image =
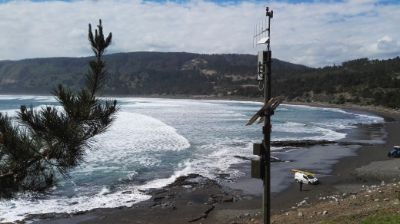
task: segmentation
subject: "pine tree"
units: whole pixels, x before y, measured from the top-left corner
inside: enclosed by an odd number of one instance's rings
[[[68,177],[69,171],[84,161],[85,154],[92,142],[92,137],[106,131],[112,122],[117,109],[115,100],[102,100],[97,97],[106,80],[105,62],[103,60],[103,56],[107,47],[111,44],[112,36],[111,32],[105,39],[101,19],[94,35],[90,23],[88,34],[90,44],[95,56],[94,60],[89,62],[89,71],[86,76],[86,86],[79,91],[74,92],[67,87],[60,85],[54,90],[53,94],[61,106],[49,106],[36,110],[22,106],[16,117],[12,119],[5,114],[0,113],[0,197],[7,197],[18,191],[44,191],[55,184],[58,176]]]

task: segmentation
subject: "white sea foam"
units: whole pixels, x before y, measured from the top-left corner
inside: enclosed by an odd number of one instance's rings
[[[105,188],[96,194],[95,195],[75,197],[62,197],[58,196],[52,197],[48,197],[45,199],[35,199],[29,194],[20,194],[16,199],[6,200],[0,200],[0,222],[13,222],[24,219],[27,214],[40,214],[52,212],[59,213],[72,213],[80,211],[84,211],[96,208],[111,208],[125,205],[126,206],[130,206],[140,201],[146,200],[150,198],[150,196],[144,194],[132,187],[128,187],[121,191],[111,193]],[[131,194],[124,194],[123,191],[131,191]]]
[[[42,96],[24,95],[0,95],[0,100],[32,100],[44,102],[55,102],[54,96]]]
[[[328,123],[327,121],[323,122],[313,122],[315,125],[328,128],[330,129],[337,130],[351,129],[356,128],[356,125],[361,124],[377,124],[382,123],[384,122],[384,118],[373,115],[349,113],[345,112],[346,113],[355,117],[352,119],[331,119]]]
[[[286,103],[280,105],[282,106],[294,108],[297,108],[311,110],[334,110],[332,111],[342,110],[337,108],[332,108],[318,107],[305,105],[289,104],[284,104]]]
[[[340,113],[345,114],[353,115],[361,119],[362,119],[363,122],[358,122],[361,123],[365,123],[365,122],[369,124],[372,123],[381,123],[385,120],[383,118],[375,115],[367,114],[363,114],[355,112],[348,111],[338,108],[320,107],[316,107],[305,105],[281,104],[283,105],[283,106],[291,108],[299,108],[309,110],[315,110],[328,111]]]
[[[7,115],[9,117],[15,117],[17,115],[18,111],[19,110],[13,109],[9,110],[1,110],[0,113]]]
[[[193,169],[192,168],[192,164],[188,161],[185,162],[178,165],[179,168],[169,177],[167,178],[163,178],[150,181],[139,187],[139,189],[144,190],[154,188],[161,188],[168,185],[169,184],[173,183],[178,177],[186,175],[193,173],[195,173]]]
[[[94,139],[96,143],[94,147],[99,147],[110,152],[115,152],[115,149],[120,149],[123,154],[133,151],[136,153],[146,151],[155,151],[168,150],[173,151],[187,149],[191,145],[186,138],[177,133],[176,129],[156,119],[146,115],[135,113],[120,111],[115,121],[108,131],[95,137]],[[101,160],[103,155],[100,155],[92,159],[97,161]]]
[[[312,136],[304,137],[298,137],[298,138],[291,136],[292,137],[287,137],[275,138],[272,140],[328,140],[335,141],[343,138],[346,137],[346,134],[335,131],[331,129],[319,127],[314,125],[309,125],[301,123],[293,122],[284,122],[286,123],[274,125],[272,130],[274,131],[287,133],[291,133],[308,134]]]
[[[367,124],[378,123],[382,123],[384,122],[384,118],[373,115],[361,114],[355,114],[356,116],[362,120],[362,122],[360,123]]]
[[[189,148],[190,144],[187,139],[177,133],[175,129],[158,120],[148,116],[140,114],[121,111],[118,113],[116,121],[107,132],[96,137],[94,146],[95,150],[91,150],[90,154],[87,158],[86,163],[71,173],[71,175],[89,176],[95,173],[112,173],[114,170],[121,171],[122,164],[111,166],[112,162],[122,162],[126,164],[142,163],[140,164],[145,167],[150,167],[159,162],[153,158],[147,158],[141,154],[145,152],[173,151],[182,150]],[[21,220],[28,214],[36,214],[57,212],[60,213],[70,213],[98,208],[108,208],[122,206],[129,206],[140,201],[147,200],[150,196],[141,193],[139,189],[162,187],[169,183],[172,183],[177,177],[187,173],[189,168],[184,168],[180,171],[178,170],[175,174],[165,180],[155,180],[142,186],[128,185],[113,193],[106,185],[99,189],[99,192],[93,195],[94,185],[88,188],[74,185],[77,195],[72,197],[54,196],[46,196],[45,199],[34,199],[30,194],[21,194],[16,199],[10,200],[0,200],[0,222],[10,222]],[[127,172],[126,176],[129,180],[138,173],[133,170]],[[124,191],[131,191],[131,194],[123,194]]]
[[[252,142],[245,142],[244,139],[232,138],[219,138],[218,140],[200,146],[199,152],[203,152],[204,153],[199,153],[193,156],[193,159],[190,161],[192,170],[199,174],[212,179],[216,179],[219,174],[228,175],[229,178],[234,178],[239,176],[243,173],[239,170],[231,168],[231,165],[243,162],[244,161],[237,156],[252,157],[249,152],[251,152],[252,146]]]

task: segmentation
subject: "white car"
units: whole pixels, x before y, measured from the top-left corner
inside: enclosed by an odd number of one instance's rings
[[[294,177],[295,181],[298,182],[302,182],[304,184],[308,184],[315,185],[319,184],[319,180],[312,174],[307,172],[303,172],[299,171],[301,172],[295,172]]]

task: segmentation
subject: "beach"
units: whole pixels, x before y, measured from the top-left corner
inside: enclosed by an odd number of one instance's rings
[[[161,189],[153,189],[149,193],[153,196],[149,200],[127,207],[97,209],[77,214],[48,214],[31,216],[29,220],[37,220],[33,223],[63,223],[67,224],[78,223],[246,223],[252,220],[256,223],[261,220],[262,184],[260,180],[250,178],[250,170],[249,161],[244,161],[241,165],[241,170],[247,174],[235,182],[222,184],[195,174],[179,178],[172,184]],[[385,118],[385,123],[377,125],[359,125],[357,135],[362,135],[362,139],[368,138],[373,139],[383,139],[375,144],[367,144],[353,145],[349,144],[352,138],[360,138],[360,136],[350,136],[345,139],[346,144],[320,145],[311,146],[303,149],[312,153],[327,153],[326,147],[341,148],[345,153],[339,158],[329,161],[329,168],[320,176],[321,184],[315,186],[305,185],[304,190],[300,192],[297,184],[293,183],[283,190],[272,194],[272,214],[277,217],[284,213],[298,208],[299,203],[305,201],[309,206],[320,202],[322,197],[334,195],[347,195],[354,194],[360,191],[366,186],[379,184],[383,181],[389,183],[399,180],[399,173],[398,160],[387,158],[387,151],[395,145],[399,144],[400,116],[396,113],[386,111],[366,110],[370,113],[374,113]],[[364,108],[346,108],[346,110],[365,111]]]

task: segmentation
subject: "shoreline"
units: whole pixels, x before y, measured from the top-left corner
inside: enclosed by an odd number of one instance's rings
[[[354,111],[363,113],[367,112],[381,116],[387,119],[392,119],[392,117],[400,117],[400,109],[397,110],[390,108],[380,106],[368,105],[361,105],[345,103],[346,104],[333,104],[325,102],[321,102],[317,101],[313,102],[291,101],[284,101],[283,104],[294,105],[299,105],[316,107],[329,108],[334,108]],[[151,95],[129,95],[121,94],[119,95],[105,95],[100,97],[109,98],[139,98],[172,99],[179,99],[186,100],[184,99],[195,100],[220,100],[233,101],[256,102],[263,103],[263,98],[259,97],[255,98],[256,97],[233,96],[229,96],[201,95],[159,95],[155,94]],[[39,94],[40,95],[26,93],[22,94],[10,94],[0,93],[0,97],[5,96],[11,96],[32,97],[30,96],[39,97],[54,97],[53,95]]]
[[[272,195],[273,205],[273,214],[278,214],[284,211],[290,210],[292,206],[306,198],[309,203],[315,203],[321,195],[330,195],[338,191],[345,191],[350,192],[363,183],[373,184],[378,182],[372,178],[365,177],[365,180],[354,180],[353,173],[348,171],[353,170],[366,165],[374,161],[387,160],[386,154],[388,147],[395,142],[394,132],[398,134],[400,115],[395,112],[374,111],[370,109],[343,107],[331,105],[313,104],[298,104],[290,102],[289,104],[323,107],[338,108],[355,112],[366,112],[378,115],[385,118],[384,128],[388,129],[385,143],[381,145],[374,145],[360,146],[356,151],[357,156],[348,156],[341,158],[333,165],[331,173],[336,178],[326,177],[319,178],[325,184],[318,186],[318,190],[312,186],[301,194],[298,193],[298,185],[292,184],[285,190]],[[142,202],[129,208],[96,209],[78,214],[73,215],[61,214],[60,217],[54,216],[49,219],[41,220],[40,223],[58,223],[109,223],[110,218],[116,218],[123,223],[136,223],[136,221],[144,220],[140,214],[141,218],[133,215],[142,212],[147,211],[145,216],[164,215],[169,214],[170,210],[174,211],[173,207],[166,206],[154,209],[154,198],[161,197],[156,194],[148,201]],[[208,217],[199,219],[203,223],[216,223],[212,221],[221,219],[218,214],[226,212],[224,219],[230,215],[236,217],[238,211],[243,211],[244,214],[257,217],[261,204],[261,197],[257,196],[250,196],[245,193],[230,189],[226,189],[222,186],[216,187],[217,183],[205,184],[206,187],[216,188],[208,192],[208,188],[194,190],[188,193],[186,200],[191,200],[190,194],[194,192],[202,196],[213,194],[226,196],[226,198],[214,203],[212,210],[207,213]],[[197,212],[203,213],[212,207],[202,207],[197,210],[189,211],[181,208],[185,203],[185,201],[181,201],[178,207],[179,212],[193,213],[195,217]],[[175,190],[178,194],[186,191],[185,186]],[[174,219],[169,222],[163,223],[181,223]],[[236,100],[234,99],[215,99],[205,98],[211,100]],[[379,153],[383,148],[385,153]],[[245,101],[254,101],[254,99],[249,99]],[[244,99],[235,99],[238,100],[246,100]],[[200,204],[204,204],[203,200]],[[143,98],[147,97],[137,96]]]
[[[271,197],[278,203],[273,204],[273,213],[274,215],[291,210],[298,203],[302,201],[306,201],[308,205],[318,203],[321,197],[332,195],[351,194],[355,194],[361,190],[363,185],[374,185],[379,184],[383,181],[390,182],[394,182],[400,179],[400,174],[396,177],[390,176],[365,174],[377,167],[368,167],[372,162],[383,161],[382,166],[394,166],[385,162],[395,161],[395,159],[391,159],[387,157],[387,153],[393,146],[400,143],[396,138],[400,133],[400,116],[390,117],[385,114],[382,116],[391,121],[385,121],[383,126],[386,132],[386,136],[383,144],[361,145],[356,149],[354,155],[346,156],[341,158],[333,165],[329,176],[319,178],[322,184],[315,186],[306,185],[306,191],[299,192],[297,184],[293,183],[285,190]]]

